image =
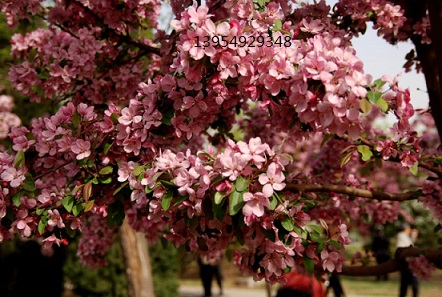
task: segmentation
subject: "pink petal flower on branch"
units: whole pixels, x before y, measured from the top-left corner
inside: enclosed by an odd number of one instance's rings
[[[77,154],[76,158],[77,160],[81,160],[90,156],[91,154],[90,147],[91,149],[91,144],[89,141],[85,141],[81,139],[77,139],[76,142],[71,145],[71,149],[73,153]]]
[[[20,170],[21,169],[17,170],[13,167],[9,167],[11,168],[7,168],[1,175],[1,179],[10,183],[10,186],[14,188],[19,187],[25,179],[24,173]]]
[[[261,217],[264,215],[265,209],[270,207],[270,203],[268,198],[262,193],[261,192],[253,193],[247,192],[243,194],[243,199],[246,203],[243,207],[243,213],[245,216],[249,216],[253,214],[257,217]]]
[[[262,191],[265,197],[271,197],[273,194],[274,190],[279,191],[283,190],[286,184],[284,183],[285,177],[282,171],[282,170],[276,163],[272,162],[269,166],[266,173],[260,175],[259,178],[259,183],[264,186]]]

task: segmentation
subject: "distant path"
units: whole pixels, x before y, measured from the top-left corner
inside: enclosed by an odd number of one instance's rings
[[[267,297],[265,289],[261,288],[225,288],[222,297]],[[199,286],[194,286],[184,285],[179,287],[180,297],[203,297],[203,288]],[[213,291],[213,297],[217,297],[219,292],[218,291],[218,287],[214,284]],[[371,296],[359,295],[347,295],[347,297],[369,297]]]

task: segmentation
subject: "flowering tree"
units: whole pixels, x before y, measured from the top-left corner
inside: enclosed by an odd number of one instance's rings
[[[39,0],[6,0],[0,5],[11,27],[24,18],[39,17],[46,21],[49,28],[12,36],[12,55],[18,62],[10,68],[9,77],[16,89],[36,102],[50,101],[59,106],[55,114],[33,119],[31,126],[11,127],[12,149],[1,152],[0,241],[10,239],[14,233],[26,237],[39,237],[46,246],[66,244],[77,231],[82,233],[78,254],[81,261],[95,267],[105,264],[104,256],[124,218],[136,230],[144,233],[149,240],[166,239],[174,244],[212,257],[235,241],[244,246],[235,253],[235,262],[242,272],[272,283],[281,280],[283,272],[302,267],[311,272],[316,267],[325,271],[373,274],[397,270],[405,260],[420,273],[428,276],[429,262],[441,265],[441,250],[407,249],[398,253],[396,260],[381,266],[361,269],[343,266],[349,228],[393,221],[404,214],[399,202],[417,199],[434,212],[436,219],[442,220],[441,192],[440,117],[434,122],[430,112],[420,112],[414,121],[410,119],[416,113],[410,102],[410,91],[399,86],[397,78],[384,77],[374,80],[367,74],[351,43],[371,21],[380,36],[393,43],[411,38],[416,45],[417,57],[409,56],[408,68],[414,63],[426,73],[433,115],[437,115],[441,101],[438,68],[431,65],[440,46],[431,42],[430,20],[438,25],[441,8],[436,6],[436,17],[426,14],[436,1],[339,1],[332,10],[322,1],[312,4],[284,1],[210,0],[204,4],[187,1],[171,1],[175,17],[170,35],[156,29],[160,3],[156,0],[57,0],[45,5]],[[394,114],[397,120],[387,132],[374,127],[372,121],[388,113]],[[424,125],[423,134],[415,132]]]

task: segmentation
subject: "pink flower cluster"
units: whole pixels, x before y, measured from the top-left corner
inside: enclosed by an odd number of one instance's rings
[[[114,237],[116,234],[116,228],[109,228],[106,220],[106,216],[100,213],[96,213],[88,217],[87,222],[83,226],[82,236],[79,243],[77,253],[82,264],[87,265],[92,268],[99,268],[107,264],[106,255],[113,243]]]
[[[12,110],[14,106],[13,99],[11,96],[5,95],[0,95],[0,139],[5,139],[10,131],[12,127],[18,127],[22,124],[20,119],[16,114],[12,113]]]
[[[410,269],[412,270],[414,276],[418,278],[423,281],[426,281],[431,280],[430,279],[432,272],[436,270],[436,268],[425,256],[421,255],[422,256],[414,257],[408,257],[406,260]]]
[[[441,180],[439,179],[433,182],[427,182],[423,183],[422,188],[422,195],[419,199],[423,204],[427,208],[432,210],[435,218],[440,222],[442,222],[442,214],[441,195],[442,191]]]
[[[241,13],[245,10],[252,9],[241,2],[236,4],[226,3],[231,12],[229,26],[225,21],[215,25],[206,7],[193,7],[181,14],[181,19],[173,21],[172,25],[181,34],[177,46],[179,55],[175,59],[171,70],[184,74],[190,81],[194,78],[199,80],[211,68],[215,67],[217,71],[215,78],[223,80],[231,78],[238,80],[238,89],[245,90],[245,95],[254,101],[260,100],[262,108],[270,110],[280,121],[279,126],[287,127],[297,120],[308,125],[315,131],[324,131],[341,135],[347,132],[354,138],[360,132],[359,101],[367,95],[365,87],[371,82],[371,77],[363,73],[362,62],[355,56],[355,52],[337,33],[328,31],[328,27],[319,20],[303,19],[298,23],[287,22],[283,23],[283,29],[291,35],[291,45],[287,47],[236,47],[232,45],[225,47],[198,47],[196,43],[197,37],[201,40],[206,36],[225,35],[230,41],[233,37],[267,35],[267,27],[272,24],[274,19],[268,18],[266,14],[277,16],[274,11],[280,11],[276,3],[269,4],[263,12],[254,11],[251,15]],[[217,104],[226,104],[230,98],[226,97],[229,89],[236,92],[236,88],[223,86],[218,83],[214,89]],[[304,40],[297,39],[300,31],[305,32],[311,37]],[[280,32],[273,32],[273,40],[282,36]],[[209,89],[209,98],[205,98],[207,106],[211,106],[208,101],[213,92]],[[249,26],[254,27],[253,31],[246,30]],[[199,106],[196,100],[193,106]],[[187,109],[183,104],[182,109]]]
[[[4,0],[0,7],[2,13],[6,14],[7,24],[11,26],[15,25],[21,19],[29,19],[29,15],[35,15],[43,10],[40,0]]]
[[[385,0],[369,0],[354,2],[356,1],[342,0],[336,4],[338,15],[351,18],[354,23],[355,28],[351,28],[356,32],[360,30],[365,32],[366,22],[373,20],[374,24],[374,29],[378,29],[378,35],[383,37],[387,40],[391,42],[395,40],[407,38],[401,30],[407,20],[400,5],[395,5],[393,2]]]

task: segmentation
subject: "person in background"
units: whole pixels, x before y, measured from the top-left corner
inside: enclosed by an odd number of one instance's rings
[[[346,296],[344,290],[340,281],[340,278],[338,274],[334,273],[332,273],[329,277],[328,283],[326,289],[326,295],[328,295],[329,290],[332,290],[334,295],[334,297],[344,297]]]
[[[209,259],[209,258],[205,256],[201,256],[198,258],[198,262],[200,270],[200,278],[201,278],[204,290],[204,297],[212,297],[212,280],[215,275],[220,291],[219,295],[223,295],[222,282],[222,277],[221,273],[220,260]]]
[[[276,297],[326,297],[326,295],[322,285],[316,277],[308,275],[302,274],[296,271],[292,271],[284,276],[286,283],[285,285],[278,289]]]
[[[407,266],[401,270],[400,282],[400,286],[399,297],[405,297],[407,292],[408,286],[412,286],[413,297],[418,297],[418,282],[417,278],[413,275],[412,271]],[[415,229],[411,229],[410,224],[405,223],[400,226],[399,231],[397,235],[397,248],[404,248],[412,246],[416,240],[419,232]]]
[[[377,264],[380,264],[386,262],[391,259],[390,258],[390,249],[389,251],[390,244],[389,239],[385,236],[384,231],[384,229],[382,225],[378,225],[375,229],[375,234],[373,238],[372,245],[371,247],[373,252],[375,255]],[[379,282],[382,278],[384,280],[388,280],[388,274],[385,274],[381,275],[377,275],[376,278]]]

